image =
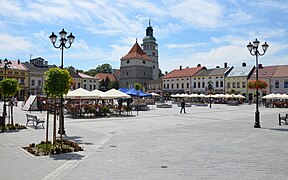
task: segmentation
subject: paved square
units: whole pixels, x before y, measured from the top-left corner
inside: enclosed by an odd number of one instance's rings
[[[63,154],[44,157],[34,157],[20,148],[33,142],[38,143],[45,138],[45,129],[35,129],[31,127],[18,132],[0,133],[0,179],[288,179],[288,173],[288,129],[288,125],[278,126],[278,113],[287,114],[288,109],[281,109],[260,107],[260,120],[262,128],[258,129],[253,128],[254,122],[255,105],[228,106],[212,104],[212,108],[194,106],[186,108],[187,114],[179,114],[180,108],[175,105],[169,109],[161,109],[151,106],[149,111],[140,111],[138,116],[126,117],[127,116],[89,119],[73,119],[66,117],[65,122],[65,127],[67,134],[66,139],[71,139],[82,145],[85,151],[77,153]],[[15,123],[26,124],[25,112],[18,107],[15,111]],[[46,112],[31,112],[37,116],[46,118]],[[50,123],[49,136],[51,140],[52,124]],[[133,115],[138,114],[133,111]]]

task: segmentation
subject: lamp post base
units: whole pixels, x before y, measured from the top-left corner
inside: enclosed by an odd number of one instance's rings
[[[261,128],[260,124],[260,120],[259,119],[260,115],[259,110],[256,110],[255,115],[255,121],[254,128]]]

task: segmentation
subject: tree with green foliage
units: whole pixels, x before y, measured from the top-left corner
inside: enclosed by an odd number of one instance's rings
[[[95,77],[95,76],[97,73],[96,69],[91,69],[89,70],[84,72],[84,74],[94,77]]]
[[[69,70],[57,68],[52,68],[45,72],[46,76],[44,85],[44,89],[45,93],[50,95],[50,97],[52,97],[54,101],[54,123],[53,140],[53,144],[57,143],[56,142],[56,100],[58,99],[62,100],[63,96],[68,93],[71,83],[72,79],[68,71]],[[60,112],[60,137],[61,149],[62,147],[62,137],[63,133],[62,132],[62,128],[63,124],[61,123],[65,120],[62,120],[63,116],[61,110]]]
[[[19,90],[18,83],[17,79],[11,78],[6,78],[0,82],[0,87],[2,91],[2,94],[4,98],[3,111],[3,116],[4,120],[3,129],[5,126],[5,118],[7,113],[6,108],[6,104],[7,98],[8,98],[15,95],[18,91]],[[12,110],[11,114],[12,114],[11,118],[11,122],[12,126],[14,125],[13,118],[13,106],[11,106],[11,110]]]
[[[110,83],[108,85],[108,89],[113,89],[111,88],[118,89],[119,89],[119,82],[117,81],[110,81]]]
[[[134,87],[138,92],[140,90],[142,86],[140,85],[142,84],[136,83],[135,82]],[[138,108],[139,98],[139,94],[137,94],[138,99],[137,104],[137,116],[138,114]]]
[[[98,65],[97,69],[96,67],[96,72],[99,73],[110,73],[111,75],[112,71],[112,66],[111,65],[106,63],[107,64]]]
[[[164,77],[164,75],[161,70],[160,68],[159,70],[159,77],[160,79],[163,75]]]

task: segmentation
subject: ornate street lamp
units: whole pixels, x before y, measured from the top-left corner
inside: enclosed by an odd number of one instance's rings
[[[265,42],[262,46],[263,53],[261,54],[258,49],[260,43],[256,38],[252,45],[250,41],[247,47],[251,55],[256,57],[256,83],[258,80],[258,68],[259,70],[258,58],[259,56],[263,56],[269,47],[267,43]],[[260,123],[259,102],[259,90],[257,85],[256,90],[256,104],[255,121],[254,128],[261,128]]]
[[[75,36],[72,35],[72,33],[66,38],[67,33],[63,28],[62,31],[59,32],[60,38],[60,42],[59,46],[57,46],[55,45],[57,38],[53,31],[52,33],[49,37],[53,45],[56,49],[61,49],[61,69],[63,69],[63,59],[64,53],[63,55],[64,49],[64,48],[69,49],[74,41],[75,37]],[[62,127],[62,134],[65,134],[64,122],[63,107],[63,95],[61,98],[60,107],[61,115],[59,123],[60,125],[59,125],[59,129],[58,133],[60,134],[60,127]],[[68,39],[69,44],[70,45],[66,46],[66,43]],[[60,126],[61,124],[63,125],[61,126]]]
[[[210,107],[211,109],[211,104],[212,100],[211,93],[213,89],[213,84],[212,86],[213,82],[211,81],[209,81],[207,87],[208,91],[209,89],[210,95],[209,99],[210,103]]]
[[[4,127],[5,125],[5,121],[7,112],[6,107],[6,98],[7,97],[3,96],[3,103],[4,101],[3,106],[3,116],[2,131],[6,130],[5,129]],[[5,60],[3,60],[4,64],[3,69],[4,69],[4,73],[3,80],[7,78],[6,75],[7,77],[7,73],[6,73],[9,68],[12,63],[13,62],[9,61],[5,58]]]

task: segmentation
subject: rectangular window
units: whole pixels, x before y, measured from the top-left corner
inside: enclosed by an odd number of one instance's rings
[[[201,88],[201,84],[202,83],[198,82],[198,88]]]
[[[20,78],[20,84],[24,85],[25,83],[25,78]]]
[[[41,80],[38,80],[38,86],[41,86]]]
[[[90,91],[92,89],[92,85],[90,85]]]
[[[169,84],[167,84],[167,89],[169,89]]]
[[[237,88],[240,88],[240,82],[237,82]]]
[[[166,84],[164,84],[164,89],[166,89]]]
[[[230,88],[231,87],[230,82],[227,82],[227,88]]]
[[[279,81],[277,79],[275,82],[275,88],[279,88]]]
[[[86,89],[86,84],[84,84],[84,89]]]
[[[35,80],[31,80],[31,86],[35,86]]]
[[[174,89],[174,84],[171,84],[171,89]]]
[[[223,81],[220,81],[220,87],[223,87]]]
[[[205,88],[205,82],[202,82],[202,88]]]
[[[182,89],[184,89],[184,83],[182,83]]]
[[[189,83],[187,83],[187,88],[189,88]]]
[[[242,82],[242,88],[246,88],[246,82]]]
[[[217,80],[216,82],[216,88],[220,87],[219,86],[219,82]]]
[[[232,82],[232,88],[236,88],[236,83],[234,82]]]
[[[177,83],[176,87],[177,86],[176,90],[177,89],[179,89],[179,84]]]
[[[196,82],[194,82],[193,88],[196,88]]]

